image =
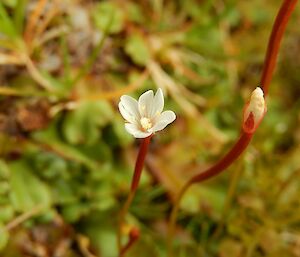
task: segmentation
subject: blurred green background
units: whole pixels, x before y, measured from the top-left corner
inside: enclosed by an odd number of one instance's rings
[[[240,131],[243,105],[258,84],[268,40],[274,19],[282,1],[192,0],[97,1],[87,0],[0,0],[0,256],[7,257],[29,256],[48,257],[91,257],[95,256],[112,257],[117,255],[116,244],[117,215],[128,194],[139,142],[125,132],[123,120],[117,108],[120,95],[127,94],[137,98],[145,90],[163,88],[166,98],[165,108],[176,111],[177,120],[153,138],[147,159],[142,180],[128,216],[128,223],[141,228],[141,239],[128,251],[128,256],[165,256],[167,220],[176,194],[187,179],[217,161],[237,139]],[[191,189],[182,201],[175,237],[175,257],[208,256],[228,257],[273,256],[300,256],[300,131],[299,127],[300,63],[300,10],[296,8],[285,35],[276,72],[268,98],[268,113],[244,155],[223,174]]]

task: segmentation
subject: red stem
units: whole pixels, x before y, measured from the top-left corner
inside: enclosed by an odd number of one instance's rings
[[[120,213],[119,223],[118,230],[117,240],[119,251],[119,256],[122,256],[123,252],[124,254],[138,238],[138,237],[134,238],[130,238],[128,243],[127,243],[123,248],[121,243],[122,231],[122,226],[126,215],[134,197],[139,183],[145,159],[147,152],[152,136],[151,134],[149,137],[143,139],[142,143],[141,143],[135,166],[134,172],[131,185],[131,189],[129,194],[123,207]]]
[[[281,42],[288,22],[291,15],[296,5],[298,0],[285,0],[282,5],[277,16],[273,26],[272,32],[270,37],[264,63],[260,84],[263,90],[265,95],[267,95],[269,87],[275,67]]]
[[[242,152],[246,149],[250,142],[253,135],[254,134],[250,134],[243,132],[242,132],[241,136],[235,144],[227,154],[213,166],[209,168],[205,171],[198,174],[191,178],[190,182],[191,184],[200,182],[208,179],[219,174],[220,173],[224,170],[240,156]]]
[[[131,185],[131,191],[136,191],[137,188],[140,180],[141,174],[144,164],[145,159],[152,135],[151,135],[148,137],[143,139],[140,148],[137,158],[136,162],[135,167],[134,173]]]
[[[242,132],[242,133],[239,139],[232,148],[223,158],[210,168],[207,169],[207,170],[196,175],[186,182],[184,186],[181,189],[177,196],[175,204],[171,212],[170,216],[168,229],[167,252],[167,257],[172,257],[172,247],[174,234],[174,230],[178,211],[180,206],[180,202],[183,196],[192,184],[206,180],[212,177],[217,175],[223,171],[238,158],[241,154],[246,148],[250,142],[253,135],[252,133],[248,133]]]
[[[247,148],[256,129],[250,133],[242,132],[238,140],[227,154],[220,160],[216,164],[209,168],[207,170],[196,175],[189,180],[180,191],[178,195],[174,206],[171,213],[170,218],[168,233],[168,256],[172,256],[172,244],[175,224],[180,202],[184,194],[192,184],[200,182],[206,180],[219,174],[232,164],[243,152]],[[276,63],[277,58],[281,41],[288,21],[295,7],[297,0],[285,0],[282,5],[276,18],[269,41],[262,74],[261,79],[261,86],[266,97],[269,87]]]
[[[140,232],[137,228],[133,228],[130,232],[129,240],[127,244],[121,249],[120,256],[123,256],[132,246],[139,238],[140,236]]]
[[[277,59],[280,46],[287,24],[292,13],[298,0],[284,0],[279,11],[274,23],[271,35],[269,41],[266,54],[262,73],[261,78],[261,86],[266,97],[269,87],[276,64]],[[239,139],[228,153],[218,162],[213,166],[207,170],[191,178],[188,182],[192,184],[198,182],[203,181],[217,175],[223,171],[234,162],[247,147],[251,140],[252,136],[255,132],[254,130],[252,134],[242,133]]]

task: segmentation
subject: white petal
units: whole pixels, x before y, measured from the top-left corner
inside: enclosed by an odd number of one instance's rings
[[[141,117],[149,117],[151,110],[152,110],[153,102],[154,95],[152,90],[148,90],[139,97],[138,103],[138,107]]]
[[[121,103],[126,111],[131,115],[135,116],[137,118],[135,119],[140,119],[139,111],[138,110],[138,101],[133,98],[127,95],[123,95],[120,100],[121,100]]]
[[[152,133],[159,131],[163,129],[169,124],[173,122],[176,118],[176,116],[174,112],[172,111],[164,111],[159,117],[157,120],[156,124],[148,131],[154,132]]]
[[[136,138],[145,138],[151,135],[153,133],[151,132],[144,132],[140,130],[137,126],[138,125],[127,123],[125,123],[125,128],[128,133],[132,135]]]
[[[161,88],[159,88],[156,93],[153,101],[152,111],[150,115],[150,117],[154,117],[154,116],[159,114],[163,111],[164,103],[164,98],[163,93]]]
[[[137,133],[139,130],[137,126],[135,124],[125,123],[125,128],[127,132],[133,135]]]
[[[137,121],[135,116],[131,113],[127,111],[123,105],[122,101],[121,103],[120,101],[118,106],[119,108],[119,110],[121,114],[125,120],[131,123],[136,123]]]

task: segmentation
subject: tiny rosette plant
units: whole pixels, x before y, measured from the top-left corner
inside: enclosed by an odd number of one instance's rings
[[[164,105],[164,98],[162,90],[159,88],[154,96],[153,90],[148,90],[139,97],[138,101],[135,99],[127,95],[123,95],[120,100],[119,105],[119,109],[121,114],[126,121],[125,126],[126,131],[132,135],[136,138],[145,138],[155,133],[164,129],[167,125],[171,123],[176,119],[176,114],[172,111],[163,111]]]

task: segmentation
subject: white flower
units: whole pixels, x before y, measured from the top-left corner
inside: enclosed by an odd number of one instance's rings
[[[125,124],[125,129],[136,138],[145,138],[156,132],[161,130],[174,121],[176,117],[175,113],[172,111],[166,111],[162,112],[164,105],[164,99],[162,90],[159,88],[154,97],[154,94],[152,90],[147,91],[139,97],[138,101],[131,97],[127,95],[123,95],[120,100],[119,107],[120,112],[123,117],[127,122]]]
[[[264,97],[264,93],[260,87],[258,87],[252,92],[250,100],[246,106],[244,110],[244,116],[243,121],[244,119],[244,124],[243,126],[245,131],[249,133],[253,133],[260,123],[266,112],[266,106]]]

